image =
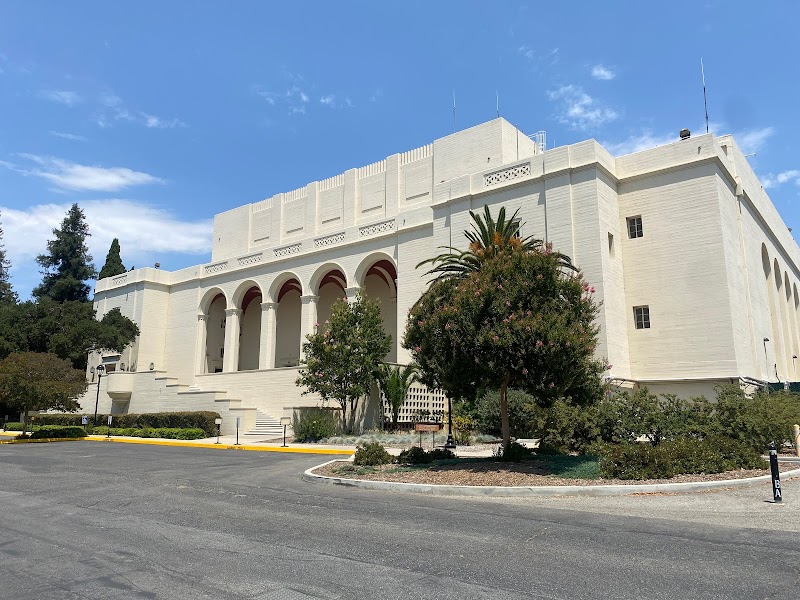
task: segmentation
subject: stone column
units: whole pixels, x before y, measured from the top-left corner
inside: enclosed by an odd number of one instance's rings
[[[207,334],[207,325],[209,317],[206,313],[197,315],[196,342],[196,350],[195,354],[196,358],[195,367],[195,374],[203,374],[207,372],[207,354],[206,350]]]
[[[300,358],[304,359],[303,344],[307,341],[306,336],[314,332],[317,315],[317,303],[320,297],[316,295],[307,295],[301,297],[302,306],[301,311],[301,329],[300,352]]]
[[[240,335],[240,321],[243,310],[235,308],[225,310],[226,317],[225,338],[223,368],[223,372],[234,372],[238,370],[239,349]]]
[[[345,289],[346,297],[348,302],[354,302],[356,298],[358,293],[362,291],[362,288],[358,286],[350,287]]]
[[[261,304],[262,313],[261,320],[260,345],[259,362],[259,369],[270,369],[275,367],[276,333],[276,315],[278,304],[274,302],[265,302]]]

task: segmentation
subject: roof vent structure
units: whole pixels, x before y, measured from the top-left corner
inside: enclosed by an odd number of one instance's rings
[[[684,128],[680,131],[679,135],[681,140],[685,140],[690,138],[691,137],[691,133],[689,129],[688,128]]]

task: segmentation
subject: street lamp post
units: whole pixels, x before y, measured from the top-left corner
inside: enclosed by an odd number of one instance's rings
[[[97,366],[96,371],[98,377],[97,381],[97,385],[96,402],[94,416],[93,424],[96,428],[97,424],[97,415],[98,411],[99,399],[100,384],[102,376],[105,370],[105,368],[102,364]]]
[[[767,348],[766,344],[771,340],[767,337],[763,337],[763,341],[765,356],[765,363],[768,369],[768,357]]]
[[[450,397],[448,395],[448,434],[446,442],[443,448],[450,449],[455,449],[456,447],[452,433],[452,402]]]

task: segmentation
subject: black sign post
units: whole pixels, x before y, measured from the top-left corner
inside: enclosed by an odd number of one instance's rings
[[[9,420],[9,416],[7,415],[5,415],[4,420],[3,431],[5,432],[7,429],[7,424]]]
[[[782,495],[778,465],[776,444],[774,442],[769,445],[769,454],[772,486],[774,501],[776,503],[782,502]]]

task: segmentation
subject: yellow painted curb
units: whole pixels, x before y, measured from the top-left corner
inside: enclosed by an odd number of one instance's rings
[[[86,438],[37,438],[31,439],[25,438],[27,439],[16,439],[4,440],[0,441],[0,444],[11,444],[34,443],[56,442],[75,441],[79,441]]]
[[[159,440],[144,438],[110,438],[103,436],[91,436],[84,438],[80,438],[88,441],[154,445],[181,447],[206,448],[222,450],[231,450],[298,453],[339,455],[352,455],[354,451],[341,449],[327,449],[299,448],[276,446],[266,446],[238,445],[195,442],[180,440]]]

